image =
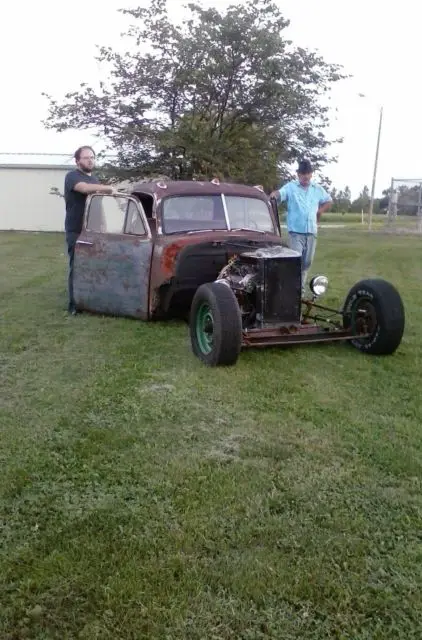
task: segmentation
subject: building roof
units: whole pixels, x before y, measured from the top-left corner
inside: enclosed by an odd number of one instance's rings
[[[58,153],[41,153],[43,152],[35,153],[29,152],[25,153],[21,152],[0,152],[0,165],[37,165],[70,166],[74,165],[73,153],[64,154]]]
[[[55,164],[39,164],[17,163],[10,163],[8,164],[0,164],[0,169],[40,169],[45,170],[43,169],[50,170],[64,170],[68,171],[72,169],[72,166],[67,165]]]
[[[73,153],[26,152],[14,152],[0,151],[0,166],[3,168],[13,168],[17,167],[32,168],[70,169],[74,168],[75,164]],[[107,155],[104,160],[111,161],[115,156]]]

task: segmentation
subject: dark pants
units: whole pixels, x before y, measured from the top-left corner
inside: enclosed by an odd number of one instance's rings
[[[74,257],[75,248],[76,242],[79,236],[78,232],[66,231],[66,240],[68,252],[69,262],[68,285],[68,310],[71,311],[75,309],[75,306],[73,290],[73,279]]]

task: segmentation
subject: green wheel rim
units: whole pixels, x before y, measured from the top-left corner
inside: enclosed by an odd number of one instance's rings
[[[196,336],[198,345],[202,353],[206,355],[211,353],[213,347],[214,323],[212,312],[209,305],[206,303],[202,303],[197,312],[196,319]]]

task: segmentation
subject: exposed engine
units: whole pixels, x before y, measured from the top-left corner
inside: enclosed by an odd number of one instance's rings
[[[274,245],[233,255],[226,266],[221,270],[216,281],[221,282],[230,287],[237,298],[242,316],[243,329],[272,325],[276,324],[297,322],[300,317],[301,291],[301,262],[299,254],[283,246]]]
[[[220,272],[216,281],[222,282],[231,288],[237,298],[242,316],[242,323],[244,328],[254,325],[256,318],[257,303],[256,290],[259,281],[258,266],[256,263],[250,263],[243,260],[241,255],[234,255],[227,264]]]

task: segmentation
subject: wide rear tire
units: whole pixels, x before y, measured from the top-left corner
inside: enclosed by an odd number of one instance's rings
[[[227,366],[235,364],[241,351],[242,335],[242,328],[241,315],[238,303],[234,294],[230,288],[224,284],[213,282],[202,285],[197,289],[192,302],[189,322],[191,343],[193,351],[198,358],[208,366]]]
[[[366,338],[358,338],[351,340],[351,344],[360,351],[374,355],[390,355],[395,352],[401,342],[405,326],[405,313],[401,296],[392,284],[382,279],[368,279],[356,283],[347,295],[343,309],[344,317],[344,329],[351,329],[357,332],[366,330],[370,335]]]

